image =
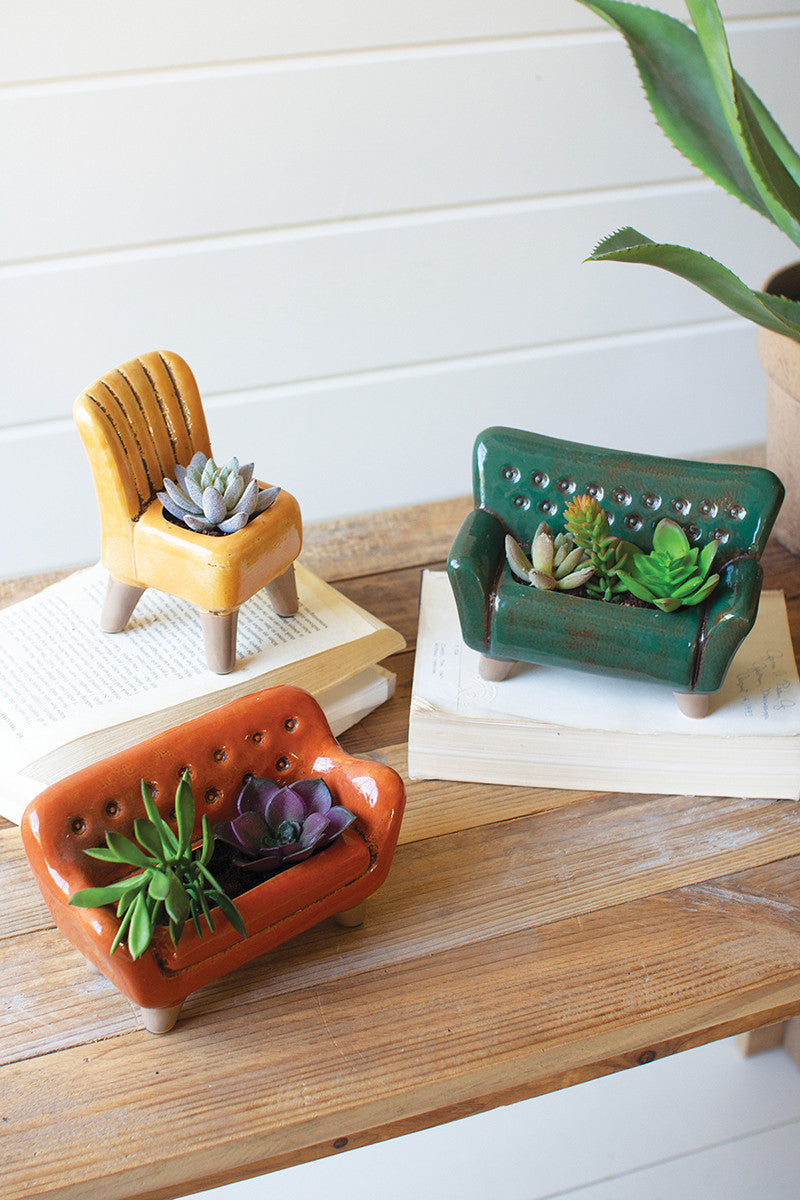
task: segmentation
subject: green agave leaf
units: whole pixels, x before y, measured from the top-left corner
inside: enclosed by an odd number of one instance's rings
[[[609,261],[642,263],[659,267],[694,284],[738,314],[772,331],[800,342],[800,302],[751,289],[726,267],[709,257],[686,247],[656,243],[629,226],[605,238],[590,255],[590,261]]]
[[[117,832],[108,831],[106,837],[109,847],[116,857],[118,861],[132,865],[148,868],[154,865],[151,857],[143,850],[127,837]]]
[[[148,895],[153,899],[157,901],[165,901],[169,894],[171,886],[171,881],[170,877],[167,873],[160,871],[153,871],[151,877],[148,887]]]
[[[708,578],[696,592],[690,596],[683,599],[682,602],[684,606],[693,606],[698,604],[705,600],[708,595],[713,591],[719,581],[719,574],[714,574]]]
[[[146,877],[140,874],[102,887],[92,887],[79,890],[71,895],[68,904],[79,907],[100,907],[115,902],[129,893],[135,894],[137,888],[141,887]]]
[[[771,214],[742,159],[738,142],[732,133],[717,91],[716,83],[697,34],[682,22],[654,10],[616,0],[578,0],[624,35],[633,56],[654,115],[665,134],[682,153],[710,179],[770,220]]]
[[[220,890],[209,893],[211,899],[214,900],[224,915],[241,936],[245,936],[246,930],[240,911],[227,894]]]
[[[715,541],[710,541],[703,549],[700,554],[699,567],[699,571],[703,577],[707,574],[718,550],[719,543]]]
[[[202,845],[199,857],[200,865],[205,866],[210,860],[213,852],[214,842],[214,837],[211,831],[207,816],[204,815],[202,821]]]
[[[106,847],[98,847],[94,848],[88,848],[84,850],[84,854],[98,860],[119,863],[119,859],[117,853],[111,849]]]
[[[132,909],[132,914],[127,939],[128,949],[133,959],[138,959],[146,951],[152,938],[153,926],[152,917],[148,906],[146,893],[140,892]]]
[[[164,901],[167,914],[172,922],[183,924],[188,916],[190,906],[189,899],[183,886],[170,869],[167,873],[169,880],[169,888]]]
[[[135,905],[131,904],[125,913],[110,948],[110,954],[114,953],[119,945],[125,937],[131,921]]]
[[[152,792],[148,785],[142,780],[141,789],[147,815],[159,832],[164,847],[174,852],[178,851],[178,840],[169,825],[163,820],[153,797]]]
[[[162,838],[158,828],[151,820],[139,818],[134,821],[134,833],[137,841],[159,861],[163,861],[165,852]]]
[[[671,557],[685,556],[690,550],[689,542],[683,529],[675,522],[667,517],[658,522],[653,535],[653,550],[659,553],[664,553]]]
[[[760,124],[757,111],[750,106],[748,90],[743,87],[733,68],[723,22],[716,0],[687,0],[687,4],[731,135],[771,218],[796,244],[800,245],[800,188],[792,175],[786,168]]]
[[[194,823],[195,811],[195,805],[189,773],[183,772],[176,791],[175,802],[178,832],[178,845],[180,854],[188,854],[190,849]]]

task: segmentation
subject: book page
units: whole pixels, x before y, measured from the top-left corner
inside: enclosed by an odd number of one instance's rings
[[[420,617],[411,709],[435,711],[488,721],[508,718],[575,728],[638,733],[679,733],[693,736],[776,735],[794,736],[800,733],[800,686],[782,592],[763,592],[756,624],[737,652],[721,690],[711,698],[710,714],[698,721],[681,715],[671,690],[663,685],[560,668],[518,663],[506,679],[495,683],[479,677],[479,655],[462,641],[454,596],[445,572],[424,572],[420,603]]]
[[[265,673],[370,634],[380,623],[297,563],[296,572],[300,609],[296,616],[283,619],[274,613],[265,589],[240,608],[237,667],[230,675],[216,675],[206,668],[199,617],[193,605],[148,588],[124,633],[104,634],[98,625],[108,574],[99,564],[73,575],[30,598],[0,612],[0,744],[6,773],[19,771],[33,759],[88,733],[127,722],[204,695],[212,708],[215,695],[229,692],[233,684],[240,693]]]

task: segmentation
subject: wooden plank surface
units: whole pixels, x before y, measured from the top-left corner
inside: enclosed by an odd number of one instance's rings
[[[161,1200],[434,1124],[623,1068],[718,1037],[779,1021],[800,1012],[800,806],[784,802],[681,796],[611,795],[430,781],[408,785],[408,810],[393,868],[360,931],[323,925],[191,997],[177,1029],[161,1039],[144,1033],[134,1009],[56,932],[27,871],[15,826],[0,824],[0,885],[7,900],[0,932],[0,1089],[4,1157],[0,1193],[4,1200],[119,1200],[133,1196]],[[404,773],[419,567],[441,565],[468,501],[460,500],[311,527],[304,553],[306,563],[404,633],[410,648],[389,663],[399,673],[396,698],[341,738],[352,752],[383,759]],[[768,586],[785,588],[795,646],[800,645],[800,563],[775,544],[765,555]],[[4,585],[0,603],[20,594],[25,585]]]

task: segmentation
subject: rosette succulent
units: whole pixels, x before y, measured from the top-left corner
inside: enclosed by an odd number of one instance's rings
[[[582,495],[569,502],[565,508],[565,522],[576,544],[585,551],[595,572],[587,585],[588,594],[607,600],[625,590],[619,579],[619,573],[631,550],[631,545],[610,533],[608,517],[597,501],[588,495]]]
[[[198,451],[187,466],[175,465],[175,479],[164,478],[164,492],[158,493],[158,498],[169,513],[197,532],[219,531],[224,534],[236,532],[245,526],[250,518],[272,506],[280,491],[278,487],[259,490],[258,480],[253,479],[253,462],[240,467],[236,456],[219,468],[213,459]]]
[[[532,541],[530,561],[512,535],[506,535],[505,545],[507,559],[514,576],[542,590],[574,590],[588,581],[595,570],[588,560],[585,550],[575,545],[571,533],[555,533],[544,520],[539,525]]]
[[[699,604],[713,591],[719,580],[719,574],[708,575],[717,550],[717,542],[710,542],[703,549],[691,548],[684,530],[673,520],[665,518],[659,522],[654,531],[652,552],[646,553],[635,546],[619,574],[620,580],[633,595],[654,605],[665,612],[670,612],[680,607]]]
[[[68,899],[71,905],[96,908],[115,903],[120,924],[111,948],[112,955],[124,938],[132,959],[138,959],[149,946],[156,927],[168,923],[173,944],[177,945],[187,920],[191,918],[198,934],[202,934],[201,916],[214,931],[211,907],[216,906],[243,937],[245,930],[240,912],[207,868],[213,849],[213,840],[205,815],[202,824],[202,845],[195,851],[191,846],[195,812],[195,804],[188,773],[184,773],[177,788],[175,799],[177,835],[161,816],[148,786],[142,781],[142,793],[148,818],[134,821],[135,842],[115,831],[106,832],[107,847],[86,849],[85,853],[95,859],[137,867],[142,870],[103,887],[91,887],[77,891]]]
[[[220,822],[213,828],[216,837],[234,847],[241,856],[233,860],[236,865],[258,874],[271,875],[283,868],[302,861],[328,845],[356,820],[355,815],[343,807],[335,804],[327,784],[320,778],[306,779],[284,786],[265,778],[251,777],[245,784],[237,802],[239,815],[229,822]]]

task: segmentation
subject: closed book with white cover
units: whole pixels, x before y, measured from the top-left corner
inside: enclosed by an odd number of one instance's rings
[[[453,595],[445,572],[425,571],[422,579],[419,626],[410,715],[408,768],[410,779],[426,778],[606,791],[800,799],[800,685],[782,592],[763,592],[756,624],[737,652],[721,690],[711,698],[710,713],[698,721],[680,714],[671,691],[654,684],[519,662],[504,681],[490,683],[479,676],[479,655],[463,644]]]

